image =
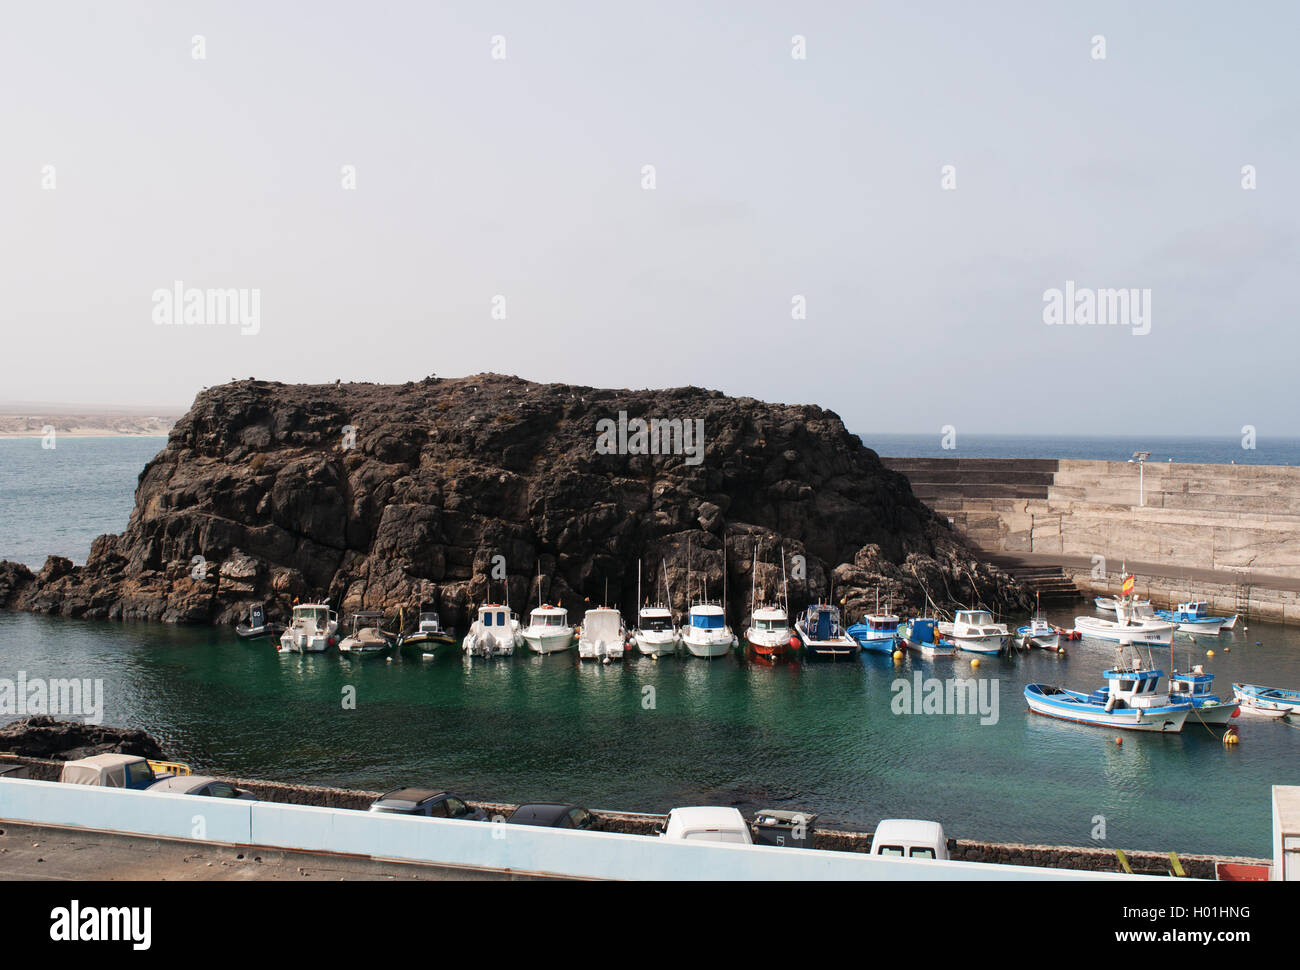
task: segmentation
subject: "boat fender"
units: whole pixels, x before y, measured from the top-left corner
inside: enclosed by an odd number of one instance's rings
[[[1105,706],[1105,713],[1109,714],[1113,712],[1117,699],[1117,695],[1110,695]]]

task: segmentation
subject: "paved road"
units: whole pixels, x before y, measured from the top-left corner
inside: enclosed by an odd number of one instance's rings
[[[320,880],[504,880],[530,878],[504,873],[278,850],[239,848],[216,844],[175,841],[0,821],[0,880],[258,880],[281,881]]]

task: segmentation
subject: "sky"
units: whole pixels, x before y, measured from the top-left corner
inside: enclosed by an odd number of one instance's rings
[[[915,432],[1234,435],[1249,423],[1263,436],[1300,434],[1294,390],[1299,292],[1300,6],[1293,3],[761,3],[202,3],[158,2],[9,4],[0,43],[0,324],[8,400],[186,407],[201,387],[249,376],[290,382],[397,381],[495,371],[541,381],[637,388],[688,385],[835,410],[856,433]],[[1044,323],[1048,293],[1132,289],[1146,311],[1110,325]],[[222,323],[208,292],[244,297],[244,326]],[[184,323],[187,289],[200,301],[192,324]]]

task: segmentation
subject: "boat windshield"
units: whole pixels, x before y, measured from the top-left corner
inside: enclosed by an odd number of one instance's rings
[[[534,614],[533,619],[533,625],[551,627],[561,627],[565,625],[565,616],[557,614]]]
[[[691,624],[693,628],[702,629],[722,629],[724,625],[724,619],[722,615],[718,614],[692,614],[691,619]]]
[[[326,626],[328,619],[328,610],[324,607],[297,607],[294,611],[294,620],[301,623],[311,622],[318,626]]]
[[[759,631],[775,631],[784,629],[786,626],[785,621],[772,619],[760,619],[755,621],[755,629]]]
[[[648,617],[642,616],[640,625],[642,630],[648,632],[666,632],[672,629],[671,623],[669,617],[656,616]]]

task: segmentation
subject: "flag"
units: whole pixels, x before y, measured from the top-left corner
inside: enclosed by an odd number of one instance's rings
[[[1134,585],[1134,577],[1131,575],[1126,575],[1123,581],[1122,590],[1122,595],[1128,595],[1133,591]]]

